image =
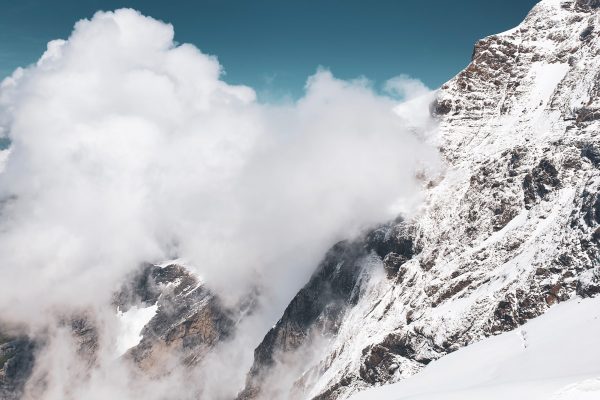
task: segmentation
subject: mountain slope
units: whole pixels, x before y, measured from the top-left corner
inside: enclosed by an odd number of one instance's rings
[[[386,399],[455,400],[501,400],[509,398],[535,400],[554,400],[597,399],[600,395],[600,366],[598,362],[600,351],[596,343],[600,333],[600,298],[569,301],[554,307],[545,314],[512,331],[480,342],[462,349],[429,365],[419,374],[396,384],[368,390],[353,396],[352,400]]]
[[[420,371],[427,363],[490,335],[508,331],[545,312],[550,306],[578,295],[591,296],[600,292],[599,248],[600,236],[600,143],[597,135],[600,116],[600,39],[599,3],[595,1],[567,1],[545,0],[537,5],[518,28],[477,42],[470,65],[440,89],[431,111],[440,120],[440,148],[449,166],[442,179],[430,183],[426,205],[414,219],[387,228],[381,239],[400,244],[410,237],[411,254],[395,251],[393,245],[379,252],[369,247],[367,239],[354,245],[368,250],[361,260],[338,259],[337,268],[354,276],[345,292],[356,294],[331,303],[324,291],[314,291],[315,281],[321,279],[323,265],[290,305],[282,317],[255,352],[255,362],[240,398],[299,398],[342,399],[366,387],[399,381]],[[335,303],[336,314],[334,331],[319,322],[327,318],[330,305]],[[297,322],[302,310],[312,310],[310,324]],[[302,360],[302,369],[294,369],[295,360]],[[337,286],[335,275],[330,281]]]
[[[296,296],[256,350],[245,388],[228,388],[232,392],[240,389],[239,399],[286,398],[345,399],[364,389],[400,381],[421,371],[431,362],[482,339],[512,330],[547,311],[550,307],[577,296],[590,297],[600,293],[600,140],[597,134],[600,122],[600,2],[545,0],[538,4],[519,27],[477,42],[470,65],[440,89],[430,110],[440,124],[439,147],[448,165],[443,176],[424,183],[427,188],[425,204],[418,213],[373,229],[360,237],[334,245],[305,286]],[[135,362],[136,370],[151,377],[170,375],[183,359],[186,383],[193,380],[192,370],[219,346],[225,347],[257,305],[252,297],[227,308],[201,281],[179,265],[146,266],[115,296],[115,308],[126,312],[130,306],[156,307],[155,314],[140,333],[141,341],[127,351],[123,359]],[[45,371],[33,367],[36,349],[45,344],[17,336],[0,335],[0,395],[18,396],[30,374],[43,384]],[[93,366],[99,338],[92,318],[77,316],[60,322],[74,335],[84,365]],[[186,393],[191,398],[201,391],[202,381],[193,381]]]

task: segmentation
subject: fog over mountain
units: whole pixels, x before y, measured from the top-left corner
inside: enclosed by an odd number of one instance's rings
[[[69,355],[69,339],[62,325],[74,315],[83,315],[94,326],[98,356],[90,373],[95,377],[115,368],[119,329],[113,294],[143,264],[178,259],[227,306],[234,307],[250,295],[256,304],[247,331],[238,332],[247,364],[264,331],[275,322],[287,303],[308,278],[325,251],[338,240],[360,234],[364,229],[418,208],[425,174],[436,173],[441,165],[436,149],[427,142],[435,141],[435,124],[427,113],[432,94],[417,81],[403,75],[389,82],[389,96],[378,94],[364,77],[353,81],[337,80],[329,70],[319,69],[307,80],[306,93],[299,101],[277,104],[258,103],[253,88],[231,85],[222,79],[223,69],[216,58],[191,45],[174,43],[172,26],[129,9],[98,13],[90,20],[80,20],[67,40],[53,40],[36,64],[16,71],[2,82],[0,97],[0,133],[10,140],[0,176],[1,218],[0,316],[7,326],[24,327],[26,332],[45,341],[36,358],[48,362],[42,378],[49,387],[44,398],[63,398],[73,390],[75,398],[98,396],[86,383],[77,389],[76,382],[90,377],[80,375],[77,357]],[[102,380],[104,399],[112,382]],[[118,391],[110,396],[124,398],[131,395]],[[402,114],[403,103],[411,110]],[[236,371],[243,379],[245,370]]]
[[[254,88],[229,84],[218,59],[189,44],[176,44],[172,26],[130,9],[96,13],[92,19],[78,21],[68,39],[52,41],[37,63],[16,71],[0,85],[0,137],[10,145],[0,152],[0,399],[88,400],[123,399],[127,400],[406,399],[594,399],[600,396],[595,345],[600,275],[600,2],[593,0],[541,0],[516,28],[480,39],[466,68],[435,91],[402,72],[380,86],[363,77],[344,81],[323,66],[307,79],[304,96],[294,101],[258,101]]]

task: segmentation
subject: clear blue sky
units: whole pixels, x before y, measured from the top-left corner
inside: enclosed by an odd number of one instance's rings
[[[0,77],[4,77],[17,67],[32,63],[40,56],[49,40],[67,37],[75,21],[91,17],[96,10],[111,10],[122,7],[132,7],[147,15],[174,24],[177,42],[191,42],[203,51],[217,56],[226,70],[225,81],[250,85],[259,91],[278,96],[288,93],[295,97],[301,94],[306,79],[320,65],[330,68],[336,76],[343,78],[365,76],[379,84],[396,75],[403,73],[420,79],[431,87],[437,87],[460,71],[469,62],[474,42],[479,38],[509,29],[519,23],[537,0],[504,0],[500,1],[478,0],[370,0],[204,0],[200,1],[182,0],[0,0]]]

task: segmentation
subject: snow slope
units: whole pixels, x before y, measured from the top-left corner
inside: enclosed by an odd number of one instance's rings
[[[351,400],[503,400],[507,399],[548,400],[569,400],[600,399],[600,347],[597,342],[600,337],[600,298],[587,299],[574,299],[556,306],[540,317],[529,322],[516,330],[483,340],[431,363],[418,374],[398,383],[368,390],[353,396]]]
[[[124,312],[117,310],[117,317],[120,323],[120,331],[117,340],[117,355],[120,356],[124,354],[128,349],[138,345],[143,338],[141,333],[143,329],[147,324],[155,315],[158,309],[158,304],[147,307],[141,307],[133,306],[128,310]]]

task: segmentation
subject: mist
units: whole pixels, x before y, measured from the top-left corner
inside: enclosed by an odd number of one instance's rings
[[[63,389],[70,381],[85,380],[87,385],[70,393],[71,398],[159,398],[179,386],[175,375],[152,384],[164,390],[148,389],[146,378],[138,377],[113,358],[117,321],[111,301],[115,289],[143,262],[157,263],[178,257],[228,305],[256,290],[263,300],[261,309],[239,332],[227,352],[240,358],[240,371],[232,371],[230,379],[242,381],[254,347],[316,267],[323,254],[334,242],[354,236],[367,228],[402,215],[409,217],[418,211],[422,199],[423,177],[437,172],[441,166],[435,144],[436,127],[427,110],[433,93],[417,80],[404,75],[392,78],[380,92],[368,79],[340,80],[322,66],[307,80],[304,97],[292,102],[268,103],[258,101],[254,88],[226,83],[219,60],[189,44],[176,44],[173,26],[128,9],[98,13],[91,19],[77,22],[68,40],[53,40],[36,64],[17,70],[0,85],[0,137],[10,140],[9,148],[0,152],[0,255],[0,321],[26,327],[31,335],[43,332],[48,341],[39,358],[43,370],[54,372],[43,398],[67,398]],[[93,372],[83,377],[76,373],[79,360],[58,321],[64,315],[93,310],[100,330],[100,354]]]

